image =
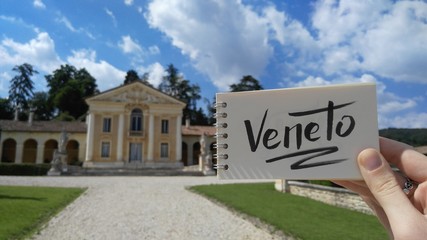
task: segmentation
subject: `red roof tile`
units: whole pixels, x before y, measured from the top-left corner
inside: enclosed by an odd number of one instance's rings
[[[183,126],[182,127],[182,135],[187,135],[200,136],[204,133],[205,133],[209,136],[214,136],[216,133],[216,128],[212,126],[206,126],[190,125],[189,127]]]
[[[7,131],[30,132],[60,132],[64,130],[68,132],[86,133],[87,125],[83,122],[76,122],[54,121],[34,121],[31,125],[26,121],[1,120],[0,121],[0,127],[1,131]]]

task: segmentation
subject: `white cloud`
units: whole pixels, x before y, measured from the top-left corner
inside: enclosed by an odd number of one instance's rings
[[[323,85],[340,84],[363,82],[374,82],[377,86],[377,100],[379,120],[379,125],[381,129],[388,126],[402,127],[403,122],[401,117],[396,116],[396,114],[403,114],[416,108],[418,102],[421,98],[415,96],[412,98],[407,98],[401,97],[391,92],[387,91],[386,85],[383,82],[379,81],[373,76],[369,74],[364,74],[358,78],[348,75],[330,80],[326,80],[321,77],[310,76],[299,82],[288,82],[288,87],[325,86]],[[415,125],[423,124],[427,127],[427,123],[423,123],[420,121],[415,121],[414,113],[412,113],[411,118],[412,119],[410,124],[405,125],[406,127],[410,126],[412,127],[415,122],[420,122]]]
[[[152,64],[147,67],[139,67],[138,70],[139,72],[144,73],[149,73],[149,81],[152,85],[156,87],[160,84],[162,80],[165,75],[165,69],[160,63],[156,62],[157,63]]]
[[[67,29],[68,29],[73,32],[77,32],[78,31],[66,17],[62,15],[55,20],[59,23],[61,23],[65,25]]]
[[[113,23],[116,28],[117,26],[117,21],[115,16],[113,12],[107,8],[104,9],[107,15],[111,18]]]
[[[17,42],[10,38],[6,38],[1,42],[0,47],[0,66],[8,65],[11,66],[28,63],[34,66],[37,70],[41,70],[47,72],[51,72],[55,69],[62,64],[62,61],[55,51],[55,45],[53,39],[50,38],[49,34],[45,32],[41,32],[33,39],[26,43],[21,43]]]
[[[302,72],[313,72],[332,77],[363,72],[370,72],[378,76],[387,78],[397,81],[401,81],[421,83],[427,83],[427,48],[425,44],[427,40],[427,1],[398,1],[394,2],[389,0],[367,1],[339,0],[319,0],[313,5],[310,26],[304,26],[298,21],[290,18],[286,13],[278,11],[273,5],[263,8],[263,14],[270,28],[270,38],[277,41],[282,45],[281,51],[284,53],[288,76],[295,76]]]
[[[425,112],[419,113],[412,112],[406,114],[393,117],[386,117],[384,118],[380,117],[379,120],[379,127],[382,128],[390,127],[399,128],[427,128],[427,113]]]
[[[148,52],[153,55],[155,55],[160,54],[160,50],[158,46],[154,45],[152,47],[151,45],[148,49]]]
[[[56,22],[63,24],[66,28],[72,32],[77,33],[82,33],[86,35],[88,37],[94,40],[95,38],[93,34],[87,30],[83,28],[78,28],[74,27],[74,26],[69,19],[60,13],[58,13],[58,17],[56,18]]]
[[[123,52],[128,54],[131,53],[141,53],[142,51],[142,47],[128,35],[126,36],[122,36],[122,41],[119,42],[118,45]]]
[[[98,87],[101,91],[111,88],[116,87],[123,83],[126,73],[116,68],[107,62],[103,60],[96,60],[96,52],[93,50],[83,49],[79,49],[81,50],[72,51],[73,55],[68,57],[67,60],[70,64],[75,66],[77,68],[85,68],[92,76],[96,78]]]
[[[0,74],[0,93],[7,93],[9,89],[9,83],[12,78],[12,76],[7,72],[3,72],[1,73]]]
[[[319,49],[316,42],[307,29],[299,22],[288,17],[284,12],[280,12],[273,6],[269,6],[263,9],[263,14],[269,27],[272,34],[271,38],[277,40],[281,44],[285,46],[295,46],[305,56],[319,53]]]
[[[125,5],[130,6],[133,4],[134,0],[124,0]]]
[[[389,8],[389,13],[385,15],[376,23],[375,27],[367,30],[365,35],[361,37],[355,46],[360,48],[360,53],[363,59],[362,63],[364,69],[375,72],[382,76],[394,79],[398,81],[405,81],[427,83],[427,48],[426,44],[427,40],[427,2],[417,1],[397,1],[390,10]]]
[[[182,53],[190,58],[195,68],[208,76],[215,85],[224,91],[230,84],[238,81],[244,75],[259,76],[264,70],[272,53],[272,49],[268,42],[269,29],[265,20],[254,12],[250,7],[245,6],[239,1],[201,1],[155,0],[148,5],[148,12],[145,16],[151,27],[158,29],[171,39],[172,44],[180,49]],[[209,14],[205,13],[209,8]]]
[[[18,26],[22,26],[26,28],[28,28],[32,30],[36,33],[40,33],[40,31],[37,27],[32,24],[29,24],[25,22],[22,18],[18,18],[14,16],[12,16],[0,15],[0,20],[6,21],[12,24],[14,24]]]
[[[41,1],[43,0],[34,0],[33,3],[33,5],[35,8],[44,9],[46,8],[45,4]]]

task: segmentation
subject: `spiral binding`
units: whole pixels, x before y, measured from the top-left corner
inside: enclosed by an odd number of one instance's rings
[[[214,164],[213,167],[215,169],[221,169],[228,170],[229,167],[228,164]]]
[[[213,154],[213,157],[217,159],[224,159],[224,160],[228,159],[228,154]]]
[[[222,138],[227,139],[228,138],[228,134],[226,133],[216,133],[215,136],[217,138]]]
[[[218,128],[227,128],[228,126],[228,124],[226,123],[215,123],[214,126]]]
[[[228,159],[228,154],[222,153],[217,153],[212,156],[218,160],[224,160]],[[227,118],[227,113],[225,112],[224,112],[219,111],[213,115],[216,119],[221,118]],[[227,107],[227,103],[223,102],[218,102],[214,104],[214,108],[218,110],[221,108],[225,108]],[[223,122],[218,122],[214,124],[217,129],[224,129],[228,127],[228,124]],[[214,145],[214,148],[219,149],[227,149],[229,144],[225,143],[218,143]],[[215,164],[213,168],[218,169],[228,170],[229,167],[228,164]],[[225,133],[221,133],[217,131],[216,135],[214,136],[218,139],[227,139],[229,134]]]
[[[227,107],[227,103],[223,102],[219,102],[215,103],[213,107],[216,108],[223,108]]]
[[[212,146],[216,149],[220,148],[225,149],[229,148],[228,147],[228,144],[224,143],[222,144],[215,144]]]
[[[221,112],[217,112],[219,113],[214,113],[214,118],[226,118],[227,117],[227,113]]]

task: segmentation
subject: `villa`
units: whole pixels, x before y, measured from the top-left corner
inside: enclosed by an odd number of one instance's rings
[[[28,121],[6,120],[0,120],[0,150],[1,162],[20,163],[48,163],[52,161],[55,149],[57,149],[61,133],[67,133],[68,139],[66,147],[68,164],[83,162],[83,167],[88,168],[176,168],[198,164],[200,149],[200,139],[202,135],[206,136],[207,148],[212,152],[214,141],[215,128],[211,126],[191,126],[187,120],[183,126],[182,121],[182,112],[186,104],[185,103],[138,81],[108,90],[86,99],[89,108],[85,122],[41,121],[34,121],[31,113]]]

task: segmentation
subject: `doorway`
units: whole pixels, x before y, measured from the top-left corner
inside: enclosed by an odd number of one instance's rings
[[[129,150],[129,161],[130,163],[135,162],[142,162],[142,143],[130,143]]]

